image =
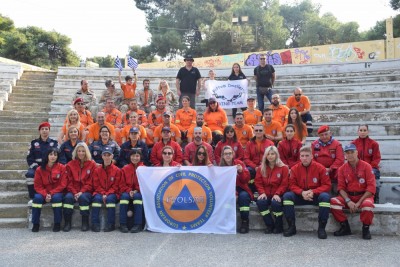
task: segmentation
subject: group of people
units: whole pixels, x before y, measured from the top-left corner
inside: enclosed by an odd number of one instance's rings
[[[117,91],[112,81],[106,81],[106,89],[98,106],[95,97],[89,89],[86,79],[81,82],[82,87],[73,98],[74,109],[70,110],[57,140],[50,139],[50,125],[47,121],[39,125],[39,138],[32,141],[27,159],[29,167],[27,177],[29,195],[33,200],[32,209],[33,231],[38,232],[41,207],[45,203],[51,203],[54,211],[54,222],[53,231],[61,231],[62,210],[65,222],[63,230],[70,231],[74,203],[78,201],[82,220],[82,231],[89,230],[89,206],[91,205],[91,229],[96,232],[100,231],[99,210],[104,203],[108,211],[105,231],[113,231],[115,227],[115,208],[118,200],[120,204],[120,232],[138,232],[142,230],[143,218],[143,205],[136,170],[140,166],[237,166],[236,186],[237,200],[241,218],[240,233],[248,233],[250,202],[255,200],[266,225],[265,233],[283,233],[284,237],[296,234],[294,206],[308,204],[319,205],[319,218],[318,238],[327,239],[325,228],[330,211],[342,227],[333,234],[338,236],[350,234],[351,230],[343,210],[346,206],[352,213],[361,209],[361,220],[363,224],[363,238],[370,239],[369,226],[372,222],[374,202],[378,196],[376,179],[379,179],[380,152],[378,143],[368,137],[368,125],[359,126],[357,139],[343,149],[341,143],[334,138],[328,124],[318,128],[318,139],[306,146],[306,139],[312,129],[309,100],[298,87],[283,106],[279,94],[273,94],[272,87],[276,78],[273,67],[265,63],[265,58],[262,54],[260,66],[255,67],[254,77],[256,81],[258,110],[254,98],[247,98],[247,109],[242,112],[234,111],[234,125],[229,125],[226,113],[214,96],[208,96],[206,112],[196,113],[195,100],[202,86],[200,72],[192,66],[194,59],[189,56],[185,58],[186,66],[180,69],[177,75],[176,84],[179,100],[170,89],[166,81],[161,81],[156,94],[149,88],[150,80],[144,79],[143,89],[136,92],[137,75],[125,77],[126,83],[122,83],[120,72],[119,79],[123,93]],[[238,64],[234,63],[229,80],[246,79]],[[270,101],[270,106],[263,109],[265,95]],[[283,231],[283,216],[285,216],[289,227]],[[98,112],[95,121],[91,116],[91,111]],[[215,79],[215,73],[210,69],[210,79]],[[331,199],[331,194],[337,192],[338,196]],[[178,100],[181,108],[175,110]],[[155,108],[151,105],[155,98]]]

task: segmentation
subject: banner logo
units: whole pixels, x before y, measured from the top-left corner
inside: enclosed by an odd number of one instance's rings
[[[155,206],[157,214],[163,223],[172,229],[188,231],[199,228],[206,223],[212,214],[215,206],[215,193],[213,187],[205,177],[197,172],[188,170],[181,170],[173,173],[161,181],[155,193]]]

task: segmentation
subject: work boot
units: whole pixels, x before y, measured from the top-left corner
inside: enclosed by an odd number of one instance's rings
[[[91,230],[94,232],[100,232],[100,225],[98,224],[92,224],[92,226]]]
[[[38,224],[33,224],[32,232],[39,232],[40,225]]]
[[[325,230],[325,229],[327,222],[325,221],[319,221],[318,232],[317,230],[318,236],[318,238],[321,239],[327,239],[327,234]]]
[[[129,230],[128,229],[126,224],[121,224],[120,227],[120,232],[124,233],[128,233]]]
[[[107,225],[104,230],[104,232],[111,232],[115,230],[115,225],[113,224],[107,224]]]
[[[142,230],[142,226],[140,225],[133,225],[133,226],[130,231],[132,233],[137,233],[141,231]]]
[[[334,236],[340,236],[351,235],[351,231],[348,220],[344,220],[346,221],[340,223],[341,226],[340,229],[334,232]]]
[[[369,225],[363,225],[362,230],[362,238],[366,240],[370,240],[371,239],[371,235],[369,229]]]
[[[61,226],[60,223],[54,223],[52,231],[55,232],[59,232],[61,230]]]
[[[89,230],[89,216],[87,215],[82,215],[82,220],[81,231],[85,231],[84,232]]]
[[[285,237],[289,237],[295,235],[296,235],[296,230],[295,221],[290,219],[287,219],[288,225],[289,226],[288,229],[283,232],[283,234]]]
[[[273,225],[266,225],[266,229],[264,231],[265,234],[272,234],[274,229]]]
[[[275,234],[279,234],[283,232],[283,220],[282,216],[278,216],[277,218],[276,216],[275,224],[275,228],[274,226],[273,233]]]
[[[239,231],[241,234],[245,234],[249,232],[249,220],[242,220],[241,226]]]
[[[64,220],[65,222],[63,230],[65,232],[69,232],[71,230],[71,226],[72,214],[67,214],[69,215],[64,215]]]

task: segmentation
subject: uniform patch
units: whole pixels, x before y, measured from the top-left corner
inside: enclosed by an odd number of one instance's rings
[[[237,146],[236,146],[232,149],[236,152],[238,148]]]
[[[317,183],[318,181],[319,180],[315,177],[311,180],[313,180],[313,183]]]
[[[368,151],[369,154],[372,154],[372,151],[374,150],[370,149]]]
[[[359,178],[359,182],[360,184],[364,184],[365,183],[365,179],[363,178]]]
[[[36,147],[40,147],[40,144],[37,142],[35,142],[34,145]]]
[[[247,131],[243,131],[242,134],[245,135],[247,134]]]
[[[318,157],[318,153],[315,153],[314,156],[314,158],[317,158]]]
[[[320,148],[320,146],[317,142],[317,144],[315,144],[314,148],[318,148],[316,149]]]
[[[56,178],[59,179],[60,178],[60,174],[57,174]]]
[[[93,151],[93,155],[96,156],[97,156],[98,152],[97,154],[97,151]]]
[[[331,156],[333,159],[337,157],[336,156],[335,154],[331,154]]]
[[[280,178],[281,176],[281,174],[279,172],[277,175],[277,178]]]
[[[88,173],[86,174],[90,174],[91,171],[89,170],[85,171]]]
[[[50,146],[54,146],[54,142],[50,142],[49,146],[50,144]]]
[[[114,177],[110,177],[111,182],[115,181],[114,180]]]

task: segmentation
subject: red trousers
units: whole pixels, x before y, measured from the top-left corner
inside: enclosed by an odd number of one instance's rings
[[[338,197],[331,198],[330,202],[331,208],[331,212],[335,219],[339,222],[343,222],[348,219],[347,218],[347,217],[343,211],[343,208],[348,208],[347,204],[345,202],[344,198],[340,196],[336,196]],[[371,225],[373,220],[374,215],[373,212],[374,204],[374,199],[375,198],[371,197],[370,198],[366,198],[361,204],[359,208],[361,209],[360,217],[360,221],[364,224],[367,225]],[[349,196],[350,199],[355,203],[359,202],[357,201],[363,196],[361,195],[359,196]]]

